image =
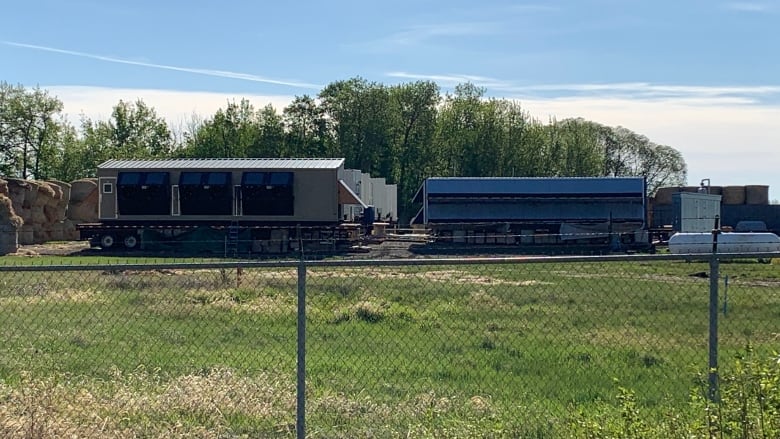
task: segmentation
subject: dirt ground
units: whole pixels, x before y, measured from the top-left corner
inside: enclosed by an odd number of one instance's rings
[[[517,247],[505,246],[486,247],[481,249],[469,248],[467,250],[455,248],[428,246],[420,242],[386,240],[381,242],[366,243],[352,250],[330,255],[341,259],[435,259],[448,258],[506,256],[518,256]],[[131,250],[113,249],[109,251],[104,251],[99,248],[91,248],[87,241],[59,241],[43,244],[20,246],[15,255],[27,256],[46,255],[77,256],[81,255],[130,256],[166,257],[171,256],[188,256],[178,252],[174,255],[167,252],[146,252],[142,250]],[[298,255],[291,252],[286,254],[270,255],[256,255],[251,258],[270,259],[287,259],[294,258]],[[206,256],[204,254],[188,255],[198,257]],[[219,257],[220,255],[211,254],[207,257]]]
[[[39,255],[69,255],[81,253],[90,249],[89,243],[86,241],[65,241],[61,242],[54,242],[42,244],[28,245],[21,245],[15,254],[18,255],[32,256]]]
[[[90,248],[88,241],[65,241],[31,245],[24,245],[20,246],[15,255],[29,256],[44,255],[70,255],[74,256],[83,255],[92,255],[109,254],[109,252],[104,252],[97,248]],[[401,258],[413,258],[422,256],[410,250],[411,243],[407,242],[400,242],[386,241],[381,243],[375,243],[368,245],[362,247],[356,251],[348,252],[341,256],[351,258],[392,258],[396,259]],[[123,252],[120,250],[111,250],[110,255],[135,255],[139,256],[146,255],[141,251]],[[157,253],[152,256],[162,256]]]

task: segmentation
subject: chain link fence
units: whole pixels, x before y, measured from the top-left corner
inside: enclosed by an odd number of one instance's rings
[[[0,352],[0,437],[618,437],[705,437],[717,430],[723,437],[746,437],[724,423],[728,413],[718,412],[720,424],[713,424],[713,407],[734,395],[725,387],[754,372],[771,379],[780,345],[780,267],[758,262],[754,255],[731,255],[711,262],[707,256],[643,255],[636,256],[279,262],[233,262],[81,266],[0,266],[0,324],[4,337]],[[780,400],[765,397],[761,425],[750,431],[780,432]]]

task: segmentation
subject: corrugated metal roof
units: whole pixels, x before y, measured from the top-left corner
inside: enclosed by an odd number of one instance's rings
[[[98,165],[98,169],[337,169],[343,165],[345,159],[341,158],[221,158],[208,158],[206,159],[112,159]]]
[[[488,177],[484,178],[476,177],[433,177],[425,181],[427,195],[466,194],[480,194],[535,195],[558,194],[644,194],[645,186],[644,177]]]

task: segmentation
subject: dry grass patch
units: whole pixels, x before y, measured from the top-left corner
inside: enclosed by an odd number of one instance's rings
[[[168,380],[158,373],[152,373],[140,369],[130,373],[116,372],[112,381],[82,380],[67,376],[36,378],[25,375],[17,385],[0,384],[0,436],[12,438],[48,438],[71,437],[86,438],[189,437],[212,438],[232,436],[234,418],[240,418],[271,426],[278,425],[280,430],[286,430],[294,420],[295,406],[295,382],[292,376],[268,373],[251,376],[242,376],[229,369],[214,369],[202,374],[185,375]]]
[[[482,276],[469,273],[465,271],[453,270],[448,270],[430,271],[407,273],[394,271],[380,270],[356,269],[349,269],[347,270],[315,272],[310,275],[313,277],[326,279],[331,278],[367,278],[387,280],[413,280],[481,285],[498,285],[529,286],[545,284],[552,284],[549,282],[544,282],[536,280],[531,280],[515,281],[486,276]]]

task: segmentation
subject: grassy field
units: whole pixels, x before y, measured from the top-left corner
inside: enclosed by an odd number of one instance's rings
[[[701,437],[712,430],[705,400],[708,345],[708,263],[645,261],[375,267],[313,267],[307,273],[307,431],[311,437]],[[61,271],[7,271],[0,273],[0,323],[5,341],[0,349],[0,436],[56,437],[60,435],[134,437],[289,437],[294,435],[295,399],[297,276],[295,267],[243,268],[180,268]],[[723,376],[745,376],[745,363],[756,369],[776,364],[780,335],[780,266],[745,260],[721,263],[721,277],[729,276],[728,289],[721,283],[719,348]],[[141,263],[145,260],[101,259],[101,264]],[[0,257],[0,265],[22,262]],[[61,257],[49,257],[45,262],[57,264]]]

